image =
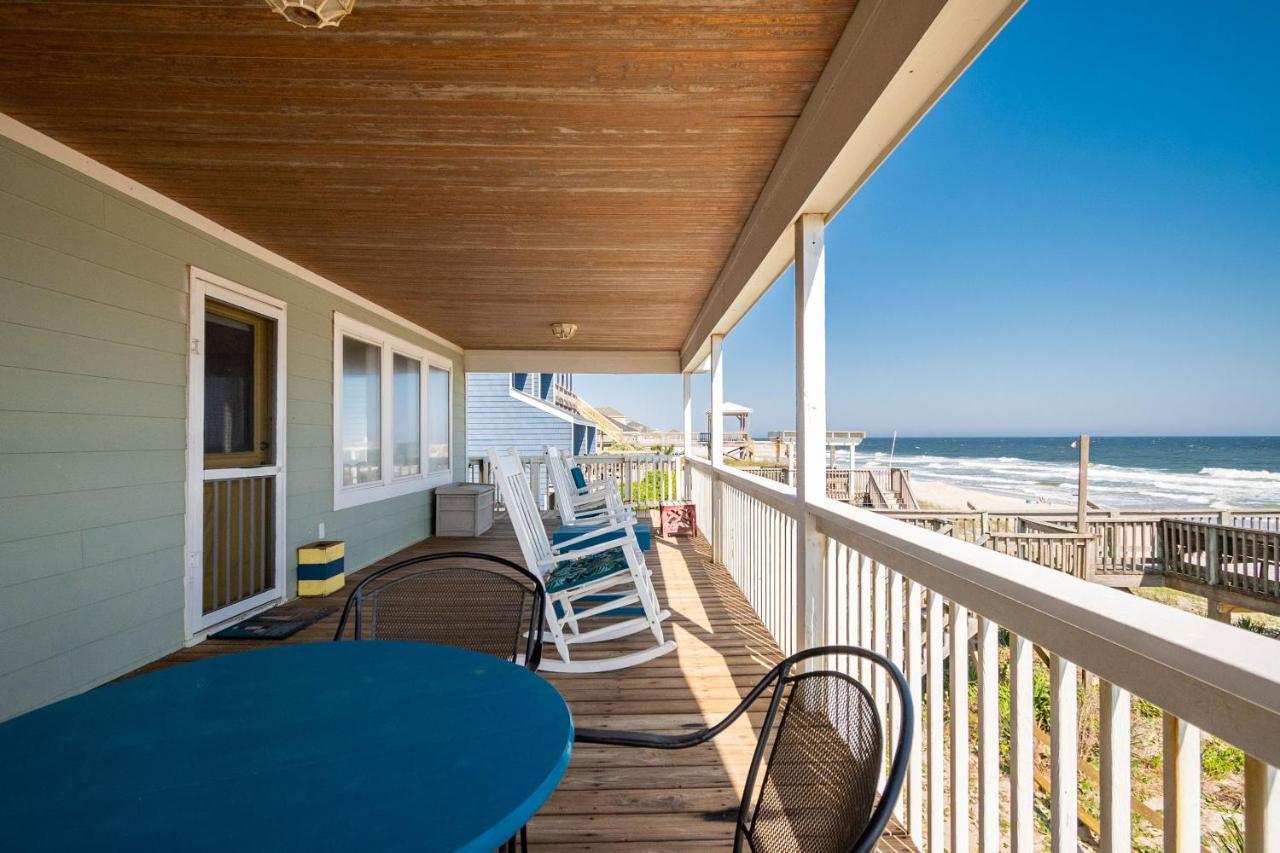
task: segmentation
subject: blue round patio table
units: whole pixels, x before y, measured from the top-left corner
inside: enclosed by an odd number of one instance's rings
[[[494,850],[519,830],[556,788],[570,757],[574,731],[566,702],[548,682],[513,664],[479,653],[423,643],[365,641],[292,645],[207,659],[102,687],[0,724],[0,850],[268,851]]]

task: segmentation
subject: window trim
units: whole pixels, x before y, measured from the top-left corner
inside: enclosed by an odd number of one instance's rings
[[[333,334],[333,406],[332,417],[333,451],[333,509],[337,511],[419,492],[454,482],[453,365],[451,360],[382,330],[334,311]],[[380,463],[382,478],[378,481],[349,486],[343,485],[343,338],[352,338],[380,348]],[[394,426],[393,422],[394,358],[396,354],[419,362],[419,435],[422,471],[416,475],[394,476]],[[430,366],[442,369],[449,374],[450,393],[445,403],[448,410],[449,468],[431,474],[428,469],[428,420],[429,408],[428,379]]]

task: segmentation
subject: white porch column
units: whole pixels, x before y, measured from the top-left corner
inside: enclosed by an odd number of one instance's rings
[[[693,420],[692,397],[692,373],[688,372],[682,374],[683,386],[683,452],[687,455],[693,455]]]
[[[808,503],[825,496],[826,389],[824,216],[817,214],[802,214],[795,225],[796,373],[795,383],[797,408],[796,497],[796,621],[795,634],[797,650],[820,645],[824,642],[823,575],[823,543],[814,518],[807,510]]]
[[[713,469],[712,496],[712,559],[722,563],[724,537],[723,533],[724,523],[722,510],[723,484],[715,470],[723,467],[723,409],[724,405],[723,346],[723,335],[711,335],[710,372],[711,419],[710,426],[709,456]]]
[[[693,456],[692,373],[686,372],[682,374],[683,388],[683,453],[686,458]],[[685,500],[691,500],[691,482],[689,474],[688,463],[684,461],[682,473],[682,488],[681,497]]]

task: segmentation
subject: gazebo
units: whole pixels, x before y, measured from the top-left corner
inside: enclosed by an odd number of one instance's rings
[[[753,456],[753,445],[749,428],[749,420],[753,410],[749,407],[731,402],[725,401],[722,407],[722,414],[724,418],[736,418],[738,430],[724,433],[723,438],[726,450],[726,455],[737,455],[741,458],[748,459]],[[707,420],[707,433],[708,439],[713,431],[713,417],[712,412],[709,408],[706,412]]]

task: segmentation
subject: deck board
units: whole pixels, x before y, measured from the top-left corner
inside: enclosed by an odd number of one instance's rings
[[[712,562],[702,539],[656,539],[649,556],[659,594],[672,614],[667,624],[678,645],[674,653],[622,672],[547,675],[569,703],[578,727],[641,729],[673,733],[719,720],[782,655],[724,568]],[[530,825],[530,846],[545,851],[617,850],[694,851],[731,849],[734,814],[755,742],[761,712],[746,715],[710,744],[678,752],[583,745],[576,748],[563,782]],[[424,540],[349,578],[348,589],[365,573],[410,555],[472,549],[520,560],[511,528],[502,521],[480,540],[442,537]],[[207,640],[155,662],[142,671],[275,644],[271,641]],[[332,637],[339,617],[337,611],[284,642],[328,641]],[[280,609],[287,613],[341,605],[344,592],[324,598],[294,600]],[[913,851],[909,840],[896,825],[881,843],[881,850]],[[645,640],[633,637],[600,644],[607,651],[641,647]]]

